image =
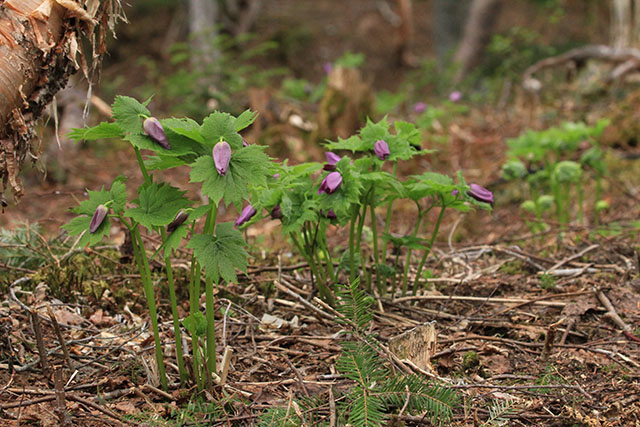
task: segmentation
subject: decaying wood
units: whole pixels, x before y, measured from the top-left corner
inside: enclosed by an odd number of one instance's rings
[[[389,343],[389,350],[400,359],[407,359],[423,371],[433,372],[433,368],[430,362],[431,356],[435,353],[437,342],[437,335],[435,326],[435,322],[429,322],[411,329],[391,339]]]
[[[22,187],[17,177],[21,166],[28,154],[35,160],[38,155],[31,143],[35,138],[34,124],[57,92],[65,86],[70,75],[81,69],[87,79],[99,67],[101,55],[106,51],[107,28],[113,30],[116,19],[123,17],[119,0],[87,0],[81,1],[59,0],[7,0],[0,4],[0,195],[9,187],[17,198],[22,194]],[[81,45],[88,46],[87,50],[80,49]]]
[[[640,68],[640,49],[632,48],[615,48],[604,45],[591,45],[583,47],[576,48],[557,56],[546,58],[534,64],[525,70],[523,77],[523,87],[529,91],[537,91],[541,89],[542,85],[533,75],[546,68],[555,67],[566,64],[582,64],[587,60],[592,59],[624,65],[623,68],[616,67],[605,79],[605,83],[609,83],[633,70]]]

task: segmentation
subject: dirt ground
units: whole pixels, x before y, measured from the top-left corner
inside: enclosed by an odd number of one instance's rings
[[[449,144],[431,157],[406,165],[402,172],[407,175],[433,169],[449,173],[462,168],[468,181],[483,184],[496,193],[494,211],[451,216],[445,223],[427,267],[433,272],[420,295],[408,299],[389,293],[376,299],[372,332],[385,347],[394,336],[428,322],[435,322],[437,340],[426,376],[457,391],[460,398],[451,426],[475,426],[487,421],[491,405],[509,403],[508,424],[518,426],[640,426],[640,267],[638,227],[640,193],[637,162],[612,153],[616,170],[604,185],[611,207],[597,233],[595,226],[577,225],[567,228],[551,223],[547,231],[536,234],[529,232],[517,208],[513,189],[498,178],[508,139],[532,124],[527,113],[514,107],[504,111],[476,107],[442,131],[451,137]],[[196,390],[179,388],[176,366],[168,364],[171,386],[168,394],[158,389],[153,372],[153,341],[139,277],[132,265],[120,262],[118,247],[75,250],[69,267],[83,271],[81,276],[53,263],[38,271],[10,269],[0,280],[0,416],[6,425],[58,425],[60,408],[65,406],[75,425],[254,425],[266,408],[291,408],[291,402],[315,397],[323,404],[313,411],[314,423],[327,422],[350,382],[334,369],[343,339],[331,309],[314,299],[309,269],[284,246],[276,221],[250,227],[247,233],[253,258],[247,275],[239,275],[239,282],[218,290],[216,317],[219,354],[231,347],[233,351],[227,383],[203,393],[199,407],[188,403]],[[342,1],[268,1],[263,22],[279,21],[278,28],[286,27],[294,17],[316,31],[308,58],[287,64],[297,73],[311,79],[320,75],[322,63],[348,50],[367,52],[367,74],[376,87],[393,88],[391,81],[404,73],[389,66],[393,42],[380,28],[385,25],[373,1],[351,1],[347,9]],[[139,181],[136,162],[125,144],[110,145],[83,146],[71,162],[65,183],[45,180],[33,170],[23,177],[28,191],[17,207],[11,206],[0,217],[0,228],[12,229],[24,222],[41,224],[45,236],[57,236],[59,227],[73,217],[68,209],[84,198],[86,189],[96,189],[124,173],[133,189]],[[108,82],[126,69],[122,60],[135,52],[136,29],[124,27],[120,47],[105,66],[103,81]],[[166,285],[158,283],[165,360],[173,360],[172,329]],[[410,206],[397,206],[399,220],[392,226],[399,234],[412,226]],[[526,21],[527,5],[506,12],[501,26]],[[431,52],[429,25],[418,28],[416,51]],[[187,252],[180,252],[174,261],[178,281],[184,281],[188,268]],[[428,22],[430,2],[416,2],[416,19]],[[430,425],[420,417],[402,414],[397,422],[407,425]],[[168,177],[176,182],[188,182],[187,171],[172,171]],[[344,245],[339,228],[330,230],[331,243]],[[123,233],[115,226],[111,233],[115,245],[122,243]],[[140,83],[141,76],[133,72],[124,89]],[[264,320],[265,313],[283,321],[279,327]],[[232,219],[236,211],[221,212],[222,219]],[[48,368],[41,365],[40,354],[47,353]],[[199,197],[194,187],[186,187],[193,198]],[[157,41],[172,34],[154,33]],[[64,283],[63,290],[53,288],[52,283]],[[158,17],[170,24],[171,15]],[[596,40],[601,29],[592,27]],[[586,36],[577,29],[575,38]]]

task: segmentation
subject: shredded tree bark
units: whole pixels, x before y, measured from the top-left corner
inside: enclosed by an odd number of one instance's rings
[[[87,79],[92,79],[99,67],[101,58],[106,48],[107,30],[113,31],[116,22],[124,16],[119,0],[7,0],[0,3],[0,196],[9,190],[17,199],[24,192],[17,174],[28,155],[35,161],[39,155],[32,143],[36,137],[34,129],[37,120],[58,91],[65,87],[70,75],[81,69]]]

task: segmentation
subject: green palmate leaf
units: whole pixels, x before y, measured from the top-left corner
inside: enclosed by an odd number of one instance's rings
[[[92,216],[81,215],[74,218],[68,223],[62,226],[62,228],[68,231],[72,235],[82,235],[77,244],[80,247],[87,245],[94,245],[100,242],[106,236],[110,236],[110,230],[111,224],[107,216],[102,223],[94,233],[90,233],[89,230]]]
[[[367,144],[365,144],[359,136],[354,135],[346,139],[338,138],[338,142],[331,142],[325,145],[328,150],[347,150],[353,152],[353,153],[358,152],[365,151],[370,149]]]
[[[170,130],[175,133],[183,136],[203,144],[205,141],[201,134],[201,126],[195,121],[189,118],[170,118],[161,120],[164,130]]]
[[[143,129],[142,124],[143,120],[142,116],[151,116],[150,111],[145,107],[149,100],[143,104],[142,104],[133,98],[125,96],[117,96],[112,106],[112,114],[115,119],[118,126],[125,132],[133,134],[143,134]]]
[[[125,182],[126,178],[122,176],[118,176],[113,182],[109,191],[113,202],[112,201],[111,207],[115,213],[119,213],[123,211],[127,200],[126,187]]]
[[[148,229],[152,229],[157,226],[166,226],[172,221],[180,210],[189,206],[191,202],[183,196],[185,192],[166,184],[151,183],[141,186],[139,192],[138,207],[125,210],[125,216],[130,217],[134,220]]]
[[[199,311],[191,314],[186,318],[182,322],[184,327],[189,331],[192,336],[201,337],[205,335],[207,328],[207,322],[205,316]]]
[[[167,257],[171,255],[172,251],[178,249],[182,240],[188,235],[189,229],[188,224],[184,223],[176,228],[167,238],[164,243],[164,256]]]
[[[385,117],[376,123],[368,119],[366,125],[360,131],[360,135],[365,145],[367,146],[367,150],[372,150],[374,145],[376,141],[380,140],[384,140],[388,142],[391,135],[389,131],[390,126]]]
[[[124,139],[131,143],[135,147],[142,150],[151,150],[164,157],[174,157],[187,155],[197,153],[201,155],[204,151],[198,143],[182,135],[180,135],[170,130],[166,130],[167,138],[171,146],[170,151],[164,148],[152,140],[149,136],[141,134],[130,134],[125,136]]]
[[[420,147],[422,143],[422,134],[420,130],[413,123],[402,121],[395,121],[394,126],[395,130],[398,137],[407,141],[411,145],[416,147]]]
[[[232,202],[239,210],[242,205],[242,200],[248,196],[250,187],[266,186],[266,179],[269,174],[269,158],[263,151],[265,147],[252,145],[235,150],[232,154],[228,170],[225,175],[218,174],[212,156],[206,155],[199,158],[192,164],[191,178],[190,182],[203,182],[202,192],[213,200],[216,204],[223,200],[227,206]]]
[[[406,236],[396,237],[390,234],[386,233],[382,235],[385,241],[391,242],[394,247],[406,247],[415,250],[424,250],[426,246],[426,240],[416,237],[410,235]]]
[[[439,195],[451,195],[452,191],[457,189],[452,179],[448,176],[433,172],[427,172],[421,175],[411,177],[411,181],[407,183],[408,196],[413,200],[419,200],[425,197]]]
[[[179,157],[157,156],[147,157],[144,161],[145,167],[149,170],[164,170],[182,166],[191,163],[186,161]]]
[[[209,235],[194,235],[191,239],[187,247],[193,249],[196,260],[204,267],[207,276],[217,283],[221,278],[227,282],[237,282],[236,269],[246,272],[248,254],[244,248],[245,243],[241,232],[234,228],[232,223],[222,223],[216,226],[215,236]]]
[[[235,131],[238,132],[248,127],[255,121],[257,117],[257,113],[250,110],[246,110],[242,113],[235,119],[234,126]]]
[[[241,149],[242,145],[242,138],[236,130],[236,119],[228,113],[223,113],[216,111],[204,119],[201,129],[201,133],[205,140],[205,144],[211,149],[220,139],[227,141],[233,150]]]
[[[73,129],[65,136],[75,141],[85,140],[90,141],[102,139],[117,138],[121,138],[125,135],[119,125],[115,123],[103,122],[93,127],[79,128]]]

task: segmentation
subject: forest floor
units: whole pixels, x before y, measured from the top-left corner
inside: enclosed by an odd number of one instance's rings
[[[116,226],[111,232],[111,245],[100,248],[56,248],[59,227],[73,217],[68,209],[85,197],[87,188],[96,189],[123,173],[134,188],[140,183],[135,160],[124,143],[108,147],[98,144],[80,149],[67,165],[66,181],[43,180],[34,170],[24,176],[27,192],[17,207],[10,207],[0,217],[0,227],[14,230],[24,223],[38,237],[40,254],[48,261],[37,269],[7,267],[0,258],[0,415],[3,425],[58,425],[64,407],[75,425],[255,425],[268,409],[279,407],[290,413],[307,410],[293,403],[315,398],[314,424],[330,421],[341,403],[341,395],[352,385],[334,367],[345,338],[332,310],[314,297],[309,267],[290,254],[275,220],[254,225],[246,232],[253,258],[246,275],[239,275],[239,282],[218,290],[216,320],[219,354],[233,348],[227,382],[201,393],[195,404],[196,389],[179,387],[176,367],[169,363],[170,391],[159,390],[154,369],[153,342],[142,288],[134,266],[120,260],[124,233]],[[430,170],[447,172],[463,170],[468,181],[480,183],[495,192],[497,202],[491,213],[454,214],[446,220],[427,267],[432,273],[417,296],[405,298],[392,294],[392,282],[385,296],[376,295],[374,318],[370,331],[386,348],[391,339],[415,327],[434,321],[437,338],[423,370],[395,360],[396,369],[409,369],[457,391],[460,400],[451,426],[488,425],[489,408],[505,405],[510,409],[503,414],[509,425],[640,426],[640,273],[638,161],[611,154],[613,170],[604,187],[611,207],[598,226],[548,224],[547,231],[531,234],[517,208],[517,191],[499,180],[500,166],[504,160],[505,140],[532,126],[529,111],[508,110],[475,109],[449,123],[443,131],[450,139],[437,153],[405,166],[404,175]],[[368,64],[377,75],[371,80],[381,87],[398,76],[388,64],[393,54],[389,33],[377,30],[384,24],[369,0],[360,1],[347,20],[337,2],[312,2],[325,12],[306,10],[308,22],[321,15],[325,20],[315,23],[322,44],[305,49],[312,57],[288,63],[289,68],[303,72],[310,62],[318,74],[323,63],[342,54],[332,50],[359,21],[348,49],[370,49]],[[146,28],[173,28],[171,15],[163,15],[165,26],[126,25],[120,35],[121,46],[103,72],[106,83],[128,74],[132,77],[118,90],[143,83],[144,78],[127,59],[140,53],[139,38],[149,46],[162,46],[172,32],[139,35]],[[174,360],[173,335],[167,291],[159,282],[159,305],[165,360]],[[413,223],[411,206],[398,206],[393,230],[404,234]],[[189,257],[180,250],[174,261],[178,283],[185,282]],[[429,51],[428,26],[418,28],[417,50]],[[428,421],[397,410],[404,425],[429,425]],[[169,171],[167,177],[179,182],[188,182],[186,171]],[[281,9],[266,8],[296,17],[296,0]],[[330,242],[344,245],[341,229],[330,229]],[[427,19],[426,2],[416,2],[416,17]],[[300,152],[269,152],[273,157],[300,156]],[[333,10],[336,26],[324,26],[327,14]],[[227,221],[236,214],[230,211],[219,213]],[[186,187],[194,199],[196,187]],[[189,307],[181,306],[182,318]],[[184,297],[186,286],[177,292]]]
[[[510,187],[495,181],[503,150],[503,133],[509,129],[490,118],[480,126],[475,113],[451,125],[465,128],[467,141],[453,136],[443,157],[448,161],[440,167],[450,170],[454,164],[468,172],[476,182],[492,183],[498,202],[492,213],[473,213],[449,218],[427,266],[432,272],[418,296],[405,298],[389,293],[377,297],[371,331],[385,347],[393,337],[433,320],[437,334],[427,369],[407,367],[457,390],[460,400],[452,425],[477,425],[488,420],[490,406],[508,403],[510,410],[504,414],[512,425],[637,425],[640,421],[640,298],[638,242],[638,187],[612,176],[605,188],[613,208],[599,227],[574,225],[567,228],[551,223],[545,232],[531,234],[510,199]],[[14,269],[3,280],[3,302],[0,308],[0,415],[9,424],[33,423],[56,426],[60,407],[67,407],[75,425],[198,425],[253,425],[268,408],[287,408],[309,396],[320,403],[313,411],[315,422],[328,421],[350,383],[334,369],[344,338],[331,308],[314,299],[309,268],[291,255],[280,237],[275,220],[251,227],[247,234],[254,258],[246,276],[218,292],[216,317],[219,354],[229,347],[233,352],[227,382],[204,393],[201,404],[189,403],[195,390],[180,387],[174,365],[168,364],[173,386],[167,394],[157,388],[152,359],[153,338],[148,325],[142,290],[133,266],[121,263],[116,245],[98,250],[75,248],[68,266],[82,271],[73,273],[58,265],[48,265],[37,271]],[[82,183],[91,189],[124,172],[135,181],[134,164],[124,150],[111,150],[97,156],[89,152],[74,164],[75,174],[91,171],[92,182],[70,180],[64,185],[45,182],[30,188],[18,211],[8,210],[3,217],[39,220],[48,236],[69,219],[66,209],[83,196]],[[159,295],[165,358],[172,359],[173,351],[169,305],[165,289]],[[185,278],[189,259],[182,251],[174,261],[179,282]],[[402,233],[409,228],[411,212],[407,206],[396,207],[406,212],[392,227]],[[39,313],[43,349],[39,350],[32,310]],[[402,413],[400,419],[408,425],[429,424],[417,417]],[[429,162],[407,166],[407,173],[430,166]],[[115,243],[121,242],[124,234],[115,228],[111,233]],[[340,230],[333,229],[330,240],[341,243]],[[47,355],[48,368],[39,363],[43,350]],[[621,169],[632,169],[633,160],[626,160]],[[69,351],[68,359],[61,350],[61,339]],[[56,370],[64,381],[56,385]],[[49,307],[57,320],[51,322]],[[119,161],[119,169],[108,166]]]

